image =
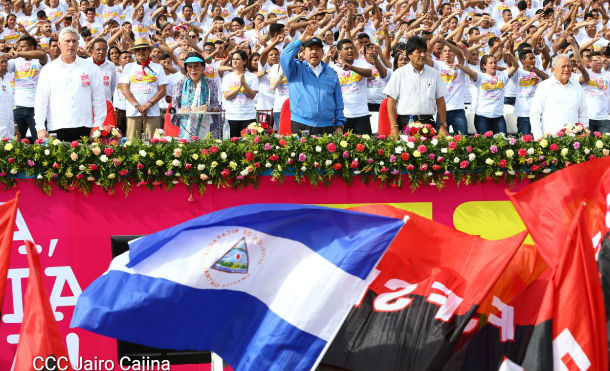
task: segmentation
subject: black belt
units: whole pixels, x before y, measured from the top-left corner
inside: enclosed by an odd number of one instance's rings
[[[408,119],[412,119],[415,121],[434,121],[433,116],[434,115],[414,115],[409,114],[405,115],[397,115],[400,116],[398,117],[403,116]]]

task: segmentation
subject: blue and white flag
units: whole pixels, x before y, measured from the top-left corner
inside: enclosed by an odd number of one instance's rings
[[[71,325],[114,338],[158,348],[208,350],[216,352],[237,371],[295,371],[312,369],[338,331],[357,298],[367,286],[367,278],[403,224],[402,220],[351,211],[314,206],[283,204],[255,204],[221,210],[130,242],[130,251],[115,258],[107,271],[87,288],[78,299]]]

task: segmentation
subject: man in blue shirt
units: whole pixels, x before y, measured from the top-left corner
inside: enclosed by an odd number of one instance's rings
[[[312,38],[317,26],[309,25],[298,40],[293,41],[284,48],[280,58],[280,64],[288,80],[291,117],[291,127],[292,133],[299,133],[305,130],[314,135],[332,134],[334,132],[342,133],[342,129],[346,119],[343,113],[344,105],[339,80],[334,70],[321,61],[324,54],[322,42],[319,38]],[[305,61],[300,61],[295,58],[299,51],[301,46],[305,47],[303,53]]]

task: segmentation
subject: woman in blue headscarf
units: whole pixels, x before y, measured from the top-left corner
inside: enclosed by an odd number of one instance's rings
[[[204,111],[211,112],[220,112],[221,109],[218,97],[219,97],[218,87],[215,81],[204,76],[205,63],[203,57],[198,52],[191,52],[187,56],[184,62],[186,72],[186,76],[178,80],[174,86],[172,97],[172,106],[177,110],[172,120],[174,124],[180,127],[179,138],[190,139],[195,136],[200,137],[204,137],[211,133],[213,138],[222,139],[222,124],[220,115],[216,114],[200,114]],[[193,111],[194,113],[188,115],[188,111]]]

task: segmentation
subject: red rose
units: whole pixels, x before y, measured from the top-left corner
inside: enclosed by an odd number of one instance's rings
[[[287,141],[283,139],[282,138],[279,142],[280,146],[285,147],[287,143]]]
[[[415,168],[415,166],[411,164],[410,164],[406,166],[406,169],[410,171],[413,171]]]
[[[358,160],[353,160],[350,165],[351,168],[354,169],[358,167],[359,165],[359,164]]]
[[[440,170],[441,167],[439,167],[441,166],[436,164],[432,166],[432,168],[435,172],[436,171]]]
[[[410,154],[407,152],[402,152],[401,154],[401,158],[403,161],[407,161],[410,157]]]
[[[26,138],[22,138],[20,142],[25,144],[29,144],[31,142]]]
[[[457,149],[457,143],[453,141],[449,142],[448,145],[449,149],[453,150]]]
[[[255,162],[255,164],[256,168],[260,168],[260,162]]]
[[[384,150],[382,149],[378,149],[378,155],[383,156],[384,154]]]
[[[253,161],[255,157],[253,153],[248,151],[247,153],[246,151],[245,157],[248,162],[249,162]]]
[[[600,132],[596,131],[594,132],[593,133],[596,138],[601,138],[602,136],[602,134]]]
[[[382,167],[380,170],[381,173],[385,173],[389,171],[390,170],[386,167]]]
[[[213,153],[217,153],[218,152],[218,148],[216,146],[212,146],[209,151]]]
[[[327,145],[327,150],[332,153],[336,151],[336,145],[332,142]]]
[[[261,122],[261,128],[266,129],[270,128],[269,127],[269,125],[263,122],[262,124]]]
[[[427,150],[426,146],[422,144],[423,145],[419,145],[417,149],[420,153],[426,153],[427,151]]]
[[[531,142],[533,138],[532,135],[527,134],[522,137],[522,140],[527,143]]]
[[[492,137],[493,136],[493,132],[492,131],[489,131],[485,132],[483,136],[486,138]]]
[[[161,141],[157,138],[153,137],[154,138],[150,139],[150,142],[153,143],[158,143]]]
[[[185,165],[185,170],[190,170],[192,168],[192,164],[188,163],[186,164]]]
[[[409,132],[410,130],[410,133],[414,135],[417,134],[417,133],[419,129],[415,127],[410,127]]]
[[[504,159],[501,159],[498,164],[500,168],[505,168],[506,166],[506,162],[508,162]]]
[[[9,158],[8,161],[10,164],[14,163],[14,158]]]
[[[79,174],[74,177],[77,179],[82,179],[84,176],[84,174]]]
[[[114,154],[114,149],[110,147],[106,147],[104,150],[104,153],[108,156],[112,156],[113,152]]]
[[[269,158],[270,160],[276,162],[274,161],[278,161],[279,157],[278,155],[271,155]]]
[[[79,143],[78,141],[72,141],[71,143],[71,147],[74,148],[78,147]]]
[[[232,137],[230,138],[232,142],[235,142],[239,140],[239,137]]]
[[[95,164],[90,164],[89,167],[90,170],[93,171],[98,170],[98,166]]]
[[[440,156],[438,157],[437,158],[437,162],[442,163],[444,161],[444,157]]]
[[[255,144],[256,143],[259,143],[260,141],[260,137],[258,136],[257,135],[254,139]]]
[[[382,140],[386,138],[386,136],[384,135],[378,135],[377,138],[378,140]]]
[[[359,152],[363,152],[365,150],[365,146],[363,144],[359,143],[356,146],[356,150]]]
[[[109,132],[108,130],[101,130],[101,136],[108,136]]]
[[[558,151],[558,145],[556,143],[552,143],[549,148],[550,148],[551,151]]]
[[[209,153],[209,151],[207,149],[203,148],[202,147],[201,153],[204,155],[208,155]]]
[[[538,171],[539,170],[539,166],[537,165],[532,165],[530,168],[531,171],[534,172]]]
[[[428,164],[423,164],[421,165],[420,166],[420,170],[423,171],[427,171],[428,169]]]
[[[596,159],[596,156],[594,155],[590,155],[588,158],[588,160],[592,160]]]
[[[60,165],[56,162],[54,162],[52,166],[55,170],[56,169],[60,167]]]
[[[454,139],[456,142],[461,140],[462,139],[462,135],[458,135],[460,134],[456,135],[455,134]]]
[[[230,170],[225,168],[225,169],[221,171],[221,175],[224,177],[228,177],[230,174]]]
[[[462,161],[460,164],[460,168],[464,169],[468,167],[469,166],[469,162],[466,160]]]
[[[340,163],[335,163],[333,166],[334,170],[336,170],[337,171],[342,169],[342,164]]]
[[[144,166],[142,163],[138,163],[137,165],[137,169],[140,170],[141,170],[145,167]]]
[[[4,142],[8,142],[10,139],[7,137],[3,137],[2,140]]]
[[[467,146],[466,149],[468,153],[472,153],[473,148],[471,146]]]
[[[160,139],[160,142],[164,143],[168,143],[169,141],[167,138],[163,137]]]
[[[122,177],[123,176],[127,175],[129,171],[127,170],[120,170],[119,173]]]
[[[522,148],[518,150],[518,155],[521,157],[525,157],[527,155],[527,151],[524,149]]]
[[[291,158],[288,159],[288,164],[293,164],[294,162],[295,161]]]

